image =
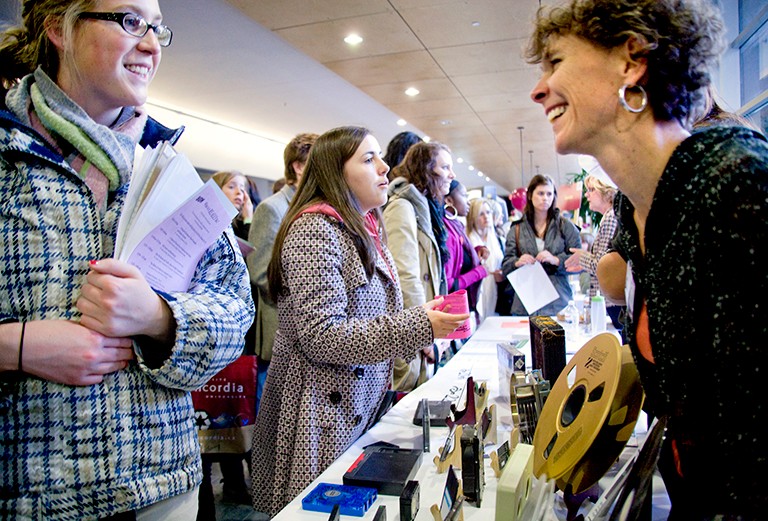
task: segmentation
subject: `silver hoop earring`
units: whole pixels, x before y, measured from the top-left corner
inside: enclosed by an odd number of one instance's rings
[[[449,203],[444,205],[444,211],[445,217],[451,220],[455,220],[457,218],[458,212],[457,214],[457,209],[451,204]]]
[[[619,101],[622,107],[629,112],[635,114],[643,112],[647,106],[648,102],[648,97],[646,92],[641,85],[633,85],[625,84],[620,87],[618,93]],[[626,93],[627,89],[636,89],[640,94],[642,98],[640,107],[636,108],[632,107],[628,102],[626,98]]]

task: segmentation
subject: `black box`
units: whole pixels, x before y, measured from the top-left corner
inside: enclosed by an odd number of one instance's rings
[[[566,364],[565,344],[566,346],[565,332],[561,325],[549,316],[531,316],[530,321],[530,327],[532,362],[533,369],[540,369],[544,379],[549,381],[553,386]]]
[[[350,485],[376,488],[380,494],[387,495],[400,496],[408,481],[413,479],[421,464],[423,452],[420,450],[395,448],[379,446],[370,446],[364,450],[363,454],[352,465],[343,476],[343,484]]]

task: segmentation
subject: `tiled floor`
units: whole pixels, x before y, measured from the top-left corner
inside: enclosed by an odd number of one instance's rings
[[[223,487],[221,481],[221,473],[219,464],[214,464],[212,470],[212,482],[216,507],[216,521],[265,521],[269,519],[268,515],[254,510],[251,505],[237,504],[224,502],[223,495]],[[246,483],[250,488],[250,479],[246,473]]]

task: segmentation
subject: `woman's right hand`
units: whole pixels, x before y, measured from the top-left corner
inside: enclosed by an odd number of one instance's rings
[[[23,372],[48,380],[69,385],[84,386],[100,383],[105,375],[124,369],[135,356],[130,338],[111,338],[91,330],[75,322],[64,320],[41,320],[26,323],[23,352]]]
[[[526,253],[521,256],[520,257],[515,263],[515,266],[518,267],[529,264],[533,264],[537,261],[536,260],[532,255]]]
[[[427,315],[432,327],[434,338],[444,338],[451,333],[470,317],[470,313],[454,314],[442,311],[437,311],[435,308],[442,305],[444,298],[437,298],[422,305],[427,311]],[[443,309],[450,310],[450,305],[446,305]]]

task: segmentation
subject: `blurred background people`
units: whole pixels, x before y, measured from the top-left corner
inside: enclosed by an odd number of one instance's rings
[[[597,232],[588,248],[574,248],[570,250],[573,255],[565,260],[565,264],[567,272],[578,272],[584,270],[589,276],[588,296],[592,297],[598,294],[599,286],[596,272],[598,262],[611,248],[613,239],[618,229],[618,222],[614,213],[613,204],[617,191],[615,187],[592,175],[588,175],[583,181],[590,210],[602,215]],[[615,328],[620,331],[623,327],[620,317],[626,309],[624,299],[616,300],[606,296],[606,310]]]
[[[440,301],[404,309],[395,266],[383,240],[378,208],[387,201],[387,164],[383,162],[379,143],[365,128],[343,127],[329,131],[316,139],[302,181],[277,235],[269,271],[270,293],[278,303],[280,327],[276,333],[272,366],[268,374],[261,411],[257,419],[253,445],[253,493],[255,509],[273,515],[296,496],[371,426],[390,384],[394,357],[408,358],[432,344],[434,338],[448,335],[470,315],[453,315],[432,310]]]
[[[478,322],[482,322],[485,317],[495,315],[498,296],[498,285],[502,282],[501,265],[503,257],[502,244],[496,233],[492,208],[494,201],[478,197],[470,202],[467,218],[467,237],[474,248],[485,248],[487,255],[481,260],[486,272],[491,273],[494,277],[487,277],[482,280],[477,303]]]
[[[255,183],[242,173],[238,171],[221,171],[211,175],[214,182],[221,188],[223,192],[238,211],[238,213],[231,223],[236,236],[247,241],[253,214],[254,208],[260,201]]]
[[[389,186],[389,199],[384,211],[383,218],[388,237],[388,244],[396,264],[405,307],[418,306],[446,293],[445,264],[448,258],[447,233],[443,220],[443,203],[455,176],[450,149],[445,145],[434,141],[429,143],[421,142],[411,146],[402,162],[395,169],[395,178]],[[418,357],[409,363],[401,359],[396,360],[393,379],[393,389],[399,391],[409,391],[425,381],[434,373],[434,365],[439,359],[439,350],[431,347],[423,350]]]
[[[572,222],[562,217],[556,205],[557,191],[553,180],[548,176],[536,174],[530,181],[527,190],[527,199],[522,219],[513,224],[508,234],[502,264],[502,271],[505,277],[521,266],[540,262],[558,294],[558,299],[538,310],[527,311],[516,293],[511,306],[511,315],[555,315],[564,308],[573,297],[564,264],[572,248],[579,248],[581,244],[578,230]]]
[[[393,171],[398,164],[402,161],[409,148],[415,144],[423,141],[421,137],[414,133],[409,131],[403,131],[392,138],[387,146],[386,152],[384,160],[390,168],[388,176],[390,182],[394,180],[395,175]]]
[[[541,64],[542,74],[530,97],[544,108],[551,122],[558,154],[582,153],[595,157],[623,195],[617,212],[620,230],[617,243],[628,262],[628,338],[646,395],[644,409],[664,425],[659,465],[672,505],[669,519],[759,519],[768,508],[768,496],[760,479],[768,470],[768,432],[765,428],[768,394],[763,382],[768,367],[764,349],[768,339],[763,300],[768,291],[764,260],[768,254],[768,143],[762,134],[746,127],[716,125],[691,131],[692,123],[702,116],[710,78],[727,43],[721,14],[714,2],[691,0],[650,0],[627,2],[608,0],[578,0],[555,10],[540,10],[528,52],[529,61]]]
[[[166,128],[148,116],[145,106],[149,87],[160,63],[163,48],[171,44],[173,32],[164,22],[157,0],[23,1],[21,26],[8,29],[0,36],[0,189],[4,199],[0,212],[0,264],[4,272],[0,293],[0,504],[1,519],[195,519],[201,478],[200,451],[190,393],[239,356],[253,311],[245,266],[239,252],[231,248],[234,238],[228,230],[204,251],[188,289],[167,294],[153,290],[137,267],[113,258],[116,231],[131,179],[136,146],[178,141],[182,131]]]
[[[265,199],[257,206],[252,219],[252,224],[247,240],[255,250],[246,258],[251,282],[256,288],[257,311],[255,321],[255,337],[253,351],[258,358],[257,411],[263,391],[264,384],[271,359],[275,333],[278,326],[277,308],[269,293],[267,270],[272,254],[272,249],[280,225],[299,184],[312,146],[319,135],[312,133],[302,133],[295,136],[284,148],[284,177],[286,184],[276,193]]]
[[[480,258],[487,258],[489,254],[488,248],[484,245],[479,245],[477,251],[467,235],[465,227],[461,219],[466,218],[469,212],[469,205],[467,192],[465,186],[454,179],[450,184],[449,193],[445,196],[444,215],[444,222],[447,232],[447,244],[449,256],[445,266],[448,293],[463,289],[467,291],[470,312],[475,313],[475,321],[480,320],[477,312],[478,296],[484,279],[494,280],[494,271],[487,271]],[[500,277],[500,268],[496,274]]]

